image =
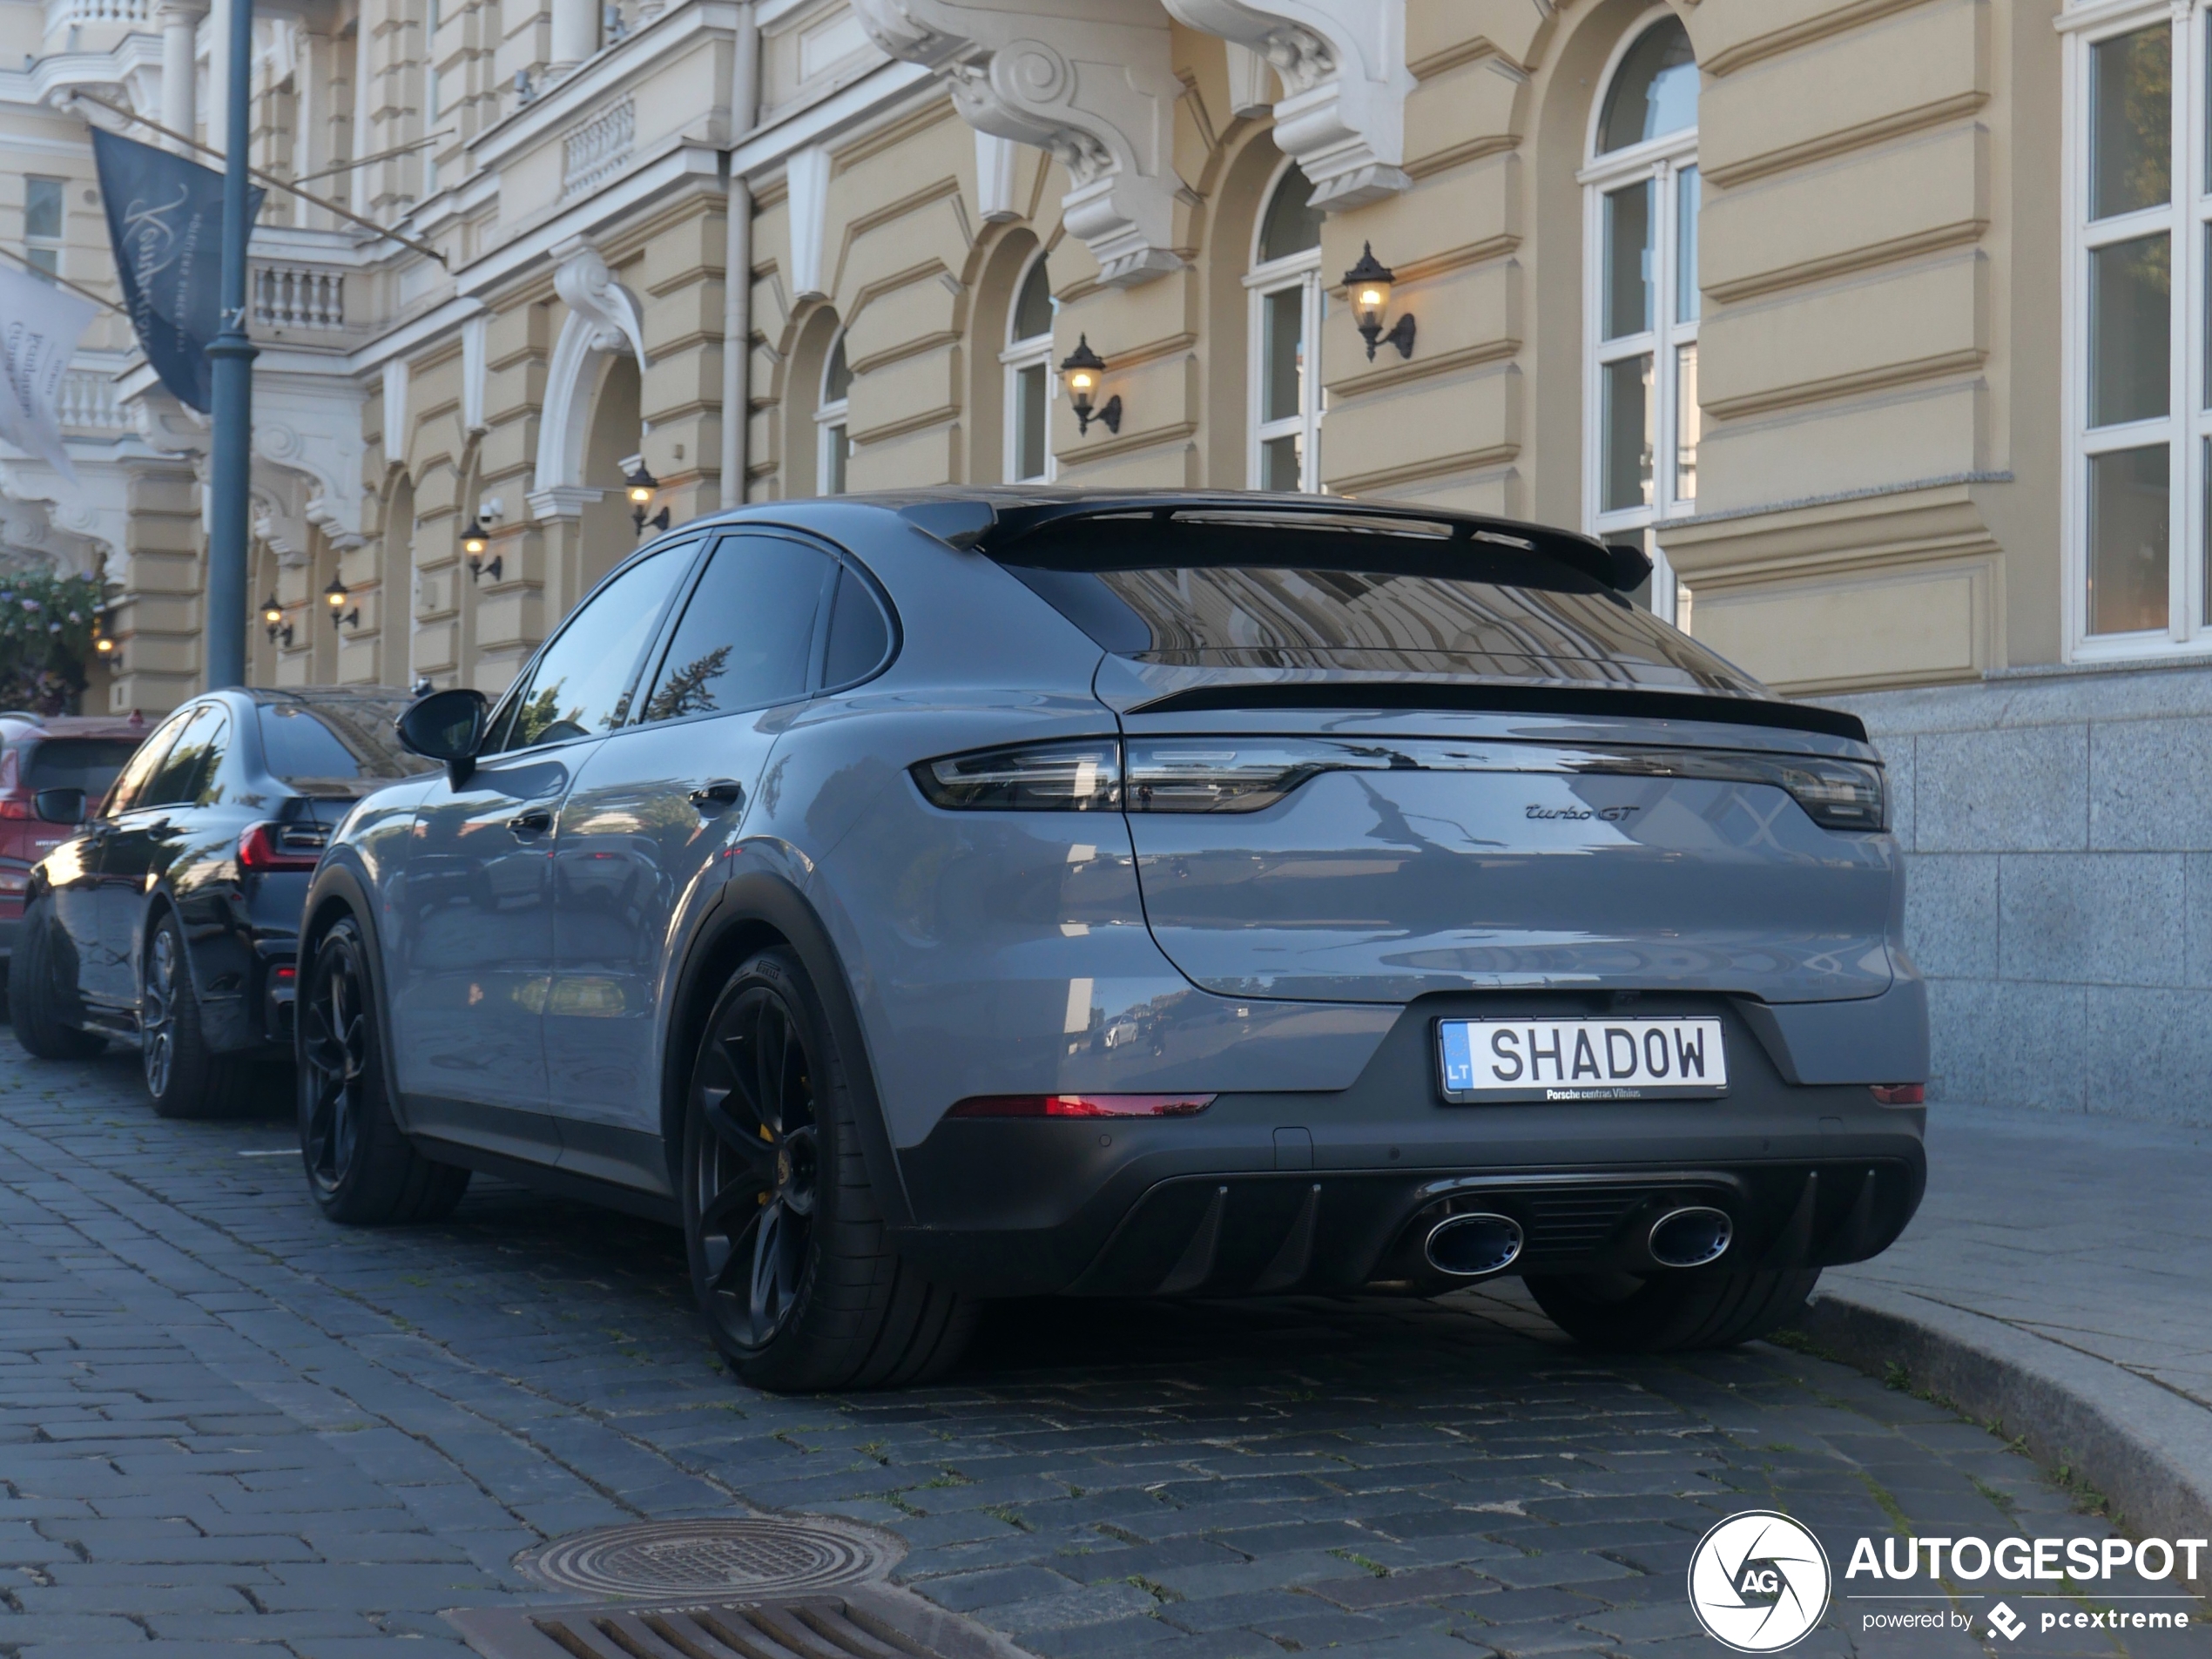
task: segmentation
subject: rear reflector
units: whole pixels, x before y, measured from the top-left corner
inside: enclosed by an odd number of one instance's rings
[[[1925,1103],[1925,1083],[1905,1083],[1903,1084],[1871,1086],[1871,1091],[1878,1103],[1886,1106],[1918,1106]]]
[[[1020,1095],[967,1097],[953,1106],[947,1116],[962,1118],[995,1118],[1186,1116],[1202,1112],[1216,1097],[1209,1095]]]

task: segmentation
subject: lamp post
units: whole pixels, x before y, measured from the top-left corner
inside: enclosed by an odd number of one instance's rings
[[[212,689],[243,685],[246,675],[251,421],[251,367],[255,353],[246,327],[250,200],[248,163],[253,43],[253,0],[227,0],[229,21],[226,161],[219,287],[220,327],[206,353],[212,362],[212,442],[206,638],[207,686]]]

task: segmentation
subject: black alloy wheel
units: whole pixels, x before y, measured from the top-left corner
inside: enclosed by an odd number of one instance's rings
[[[764,1352],[789,1324],[799,1306],[810,1260],[820,1168],[812,1061],[786,1001],[769,984],[755,983],[725,1005],[700,1055],[693,1086],[707,1135],[694,1162],[692,1187],[704,1298],[716,1324],[733,1348],[747,1355]]]
[[[301,1029],[301,1143],[307,1175],[319,1199],[327,1203],[353,1176],[361,1150],[364,1088],[370,1059],[368,1006],[356,941],[348,929],[342,936],[335,930],[316,957],[314,983],[297,1012]]]
[[[921,1276],[893,1249],[869,1177],[856,1114],[874,1105],[856,1103],[852,1063],[833,1035],[819,995],[794,953],[778,948],[753,955],[725,981],[707,1019],[686,1089],[680,1193],[693,1287],[716,1345],[745,1382],[786,1392],[897,1386],[939,1376],[956,1361],[972,1333],[980,1305]]]
[[[296,1016],[298,1115],[302,1158],[312,1195],[325,1215],[334,1221],[358,1224],[437,1220],[450,1213],[467,1189],[470,1171],[426,1158],[401,1130],[391,1110],[378,1028],[378,1010],[363,936],[356,920],[346,915],[333,925],[314,948]]]

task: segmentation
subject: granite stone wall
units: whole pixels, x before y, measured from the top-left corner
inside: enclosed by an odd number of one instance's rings
[[[2012,671],[1972,685],[1829,698],[1861,714],[1891,769],[1897,832],[1908,853],[1907,942],[1929,983],[1932,1033],[1932,1101],[1968,1102],[2212,1124],[2212,666],[2195,664],[2144,668]]]

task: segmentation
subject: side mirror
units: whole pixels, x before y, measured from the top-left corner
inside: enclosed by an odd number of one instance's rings
[[[489,704],[482,693],[471,688],[456,688],[431,693],[415,701],[395,721],[395,736],[408,751],[445,764],[451,783],[458,788],[474,771],[474,759],[485,732]]]
[[[34,813],[41,821],[71,826],[80,825],[85,820],[87,802],[85,791],[79,787],[66,786],[49,788],[37,792],[33,798]]]

